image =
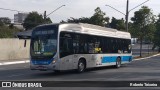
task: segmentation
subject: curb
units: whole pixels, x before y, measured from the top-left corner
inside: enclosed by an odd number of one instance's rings
[[[135,59],[132,60],[134,61],[147,59],[158,56],[160,55],[160,53],[158,54],[157,54],[147,57]]]
[[[22,60],[24,61],[19,61],[7,62],[1,62],[0,65],[7,65],[16,64],[27,63],[31,62],[28,60]]]

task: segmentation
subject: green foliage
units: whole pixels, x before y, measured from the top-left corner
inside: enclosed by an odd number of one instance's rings
[[[95,10],[95,11],[94,15],[90,18],[91,22],[89,23],[102,26],[106,26],[104,25],[109,22],[109,18],[104,16],[107,15],[102,11],[101,10],[98,6]]]
[[[2,17],[1,19],[0,17],[0,26],[3,24],[11,24],[11,20],[10,19],[6,17]]]
[[[70,23],[90,23],[91,21],[90,22],[90,18],[85,17],[79,18],[78,19],[70,17],[72,18],[70,19],[68,19],[67,22]],[[65,21],[60,22],[63,23],[65,23]]]
[[[51,19],[48,17],[48,19],[47,17],[45,21],[44,19],[44,23],[48,23],[46,24],[52,23]]]
[[[124,31],[125,29],[125,22],[122,17],[122,19],[117,19],[113,17],[112,16],[112,20],[109,26],[112,28]]]
[[[3,25],[5,26],[0,26],[0,38],[13,38],[16,32],[22,31],[14,27],[13,29],[12,27],[12,29],[7,26]]]
[[[158,19],[157,22],[155,24],[156,25],[156,32],[154,34],[155,35],[153,40],[153,43],[154,43],[154,49],[155,47],[159,47],[160,48],[160,14],[158,15]],[[159,49],[160,50],[160,49]],[[160,52],[160,51],[159,52]]]
[[[74,18],[68,19],[66,22],[73,23],[87,23],[97,25],[104,26],[109,22],[109,18],[107,17],[105,17],[105,13],[101,11],[101,10],[98,6],[95,10],[95,14],[94,12],[93,16],[89,17],[84,17],[76,19]],[[61,21],[61,23],[63,23],[66,21]]]
[[[142,49],[142,41],[148,39],[150,41],[153,39],[155,30],[156,30],[154,23],[155,23],[155,17],[152,12],[151,9],[150,10],[147,6],[143,6],[140,10],[135,12],[134,15],[135,16],[130,19],[133,21],[132,29],[130,30],[134,30],[130,32],[134,35],[134,36],[139,38],[141,46],[140,44],[140,53]],[[140,55],[141,57],[141,52]]]
[[[4,25],[2,21],[0,21],[0,26],[3,26]]]
[[[139,11],[136,11],[134,17],[131,18],[132,22],[133,20],[132,30],[134,30],[134,33],[131,33],[135,35],[134,36],[141,38],[143,40],[145,36],[146,38],[148,35],[153,35],[154,31],[155,33],[155,28],[154,24],[155,22],[155,18],[153,17],[156,17],[152,14],[151,9],[150,10],[147,6],[143,6]],[[153,36],[149,36],[151,37]]]
[[[10,24],[9,27],[10,29],[14,29],[14,25],[12,24]]]
[[[26,30],[31,29],[39,25],[47,23],[51,23],[53,22],[49,19],[51,18],[46,18],[46,20],[44,20],[42,15],[40,15],[36,12],[33,12],[29,13],[29,14],[25,20],[24,21],[23,25]]]

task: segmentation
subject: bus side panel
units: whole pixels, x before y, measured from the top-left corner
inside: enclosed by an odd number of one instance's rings
[[[96,63],[97,67],[103,66],[107,66],[116,65],[116,61],[118,57],[122,57],[121,58],[121,63],[123,64],[131,62],[132,56],[128,54],[124,55],[123,54],[120,56],[120,54],[100,54],[96,56],[98,57],[97,58]]]
[[[85,59],[86,61],[86,68],[95,67],[96,65],[96,60],[94,56],[96,54],[74,54],[73,57],[73,66],[74,64],[73,69],[77,69],[78,67],[78,63],[80,59]]]
[[[70,55],[60,58],[59,62],[60,60],[60,66],[59,70],[66,70],[73,69],[73,65],[74,67],[73,62],[73,55]]]
[[[86,68],[96,67],[96,65],[97,55],[95,54],[74,54],[72,55],[66,56],[62,58],[60,58],[60,70],[66,70],[77,69],[78,67],[78,61],[81,59],[85,59],[86,61]]]

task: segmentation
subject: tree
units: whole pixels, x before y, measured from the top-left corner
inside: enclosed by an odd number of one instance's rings
[[[42,15],[41,15],[36,12],[33,12],[29,13],[29,14],[24,21],[23,25],[26,30],[31,29],[39,25],[46,23],[50,23],[53,22],[49,19],[51,18],[47,18],[44,20]]]
[[[125,22],[122,17],[122,19],[117,19],[113,17],[112,16],[112,20],[110,24],[109,25],[110,27],[116,29],[124,31],[125,29]]]
[[[90,18],[84,17],[76,19],[76,18],[71,17],[71,18],[66,21],[69,23],[90,23],[90,21],[91,23]],[[64,21],[63,21],[61,22],[66,22]]]
[[[155,35],[154,39],[153,40],[154,45],[153,49],[156,47],[158,47],[159,49],[158,51],[160,52],[160,15],[159,13],[158,18],[158,19],[155,24],[156,24],[156,31],[154,35]]]
[[[90,19],[91,22],[89,23],[97,25],[104,26],[109,22],[109,17],[105,17],[106,13],[105,15],[105,12],[101,11],[101,10],[98,6],[95,10],[95,13],[94,14]]]
[[[1,25],[2,23],[5,24],[11,24],[11,20],[7,17],[1,17],[0,20]]]
[[[2,21],[0,19],[0,26],[3,26],[4,25]]]
[[[9,26],[3,25],[5,26],[0,26],[0,38],[11,38],[15,37],[15,33],[22,31],[16,28],[9,28]]]
[[[98,6],[95,10],[95,14],[94,12],[93,16],[89,17],[84,17],[76,19],[76,18],[71,17],[71,19],[68,19],[66,22],[73,23],[85,23],[97,25],[104,26],[109,22],[109,18],[107,17],[105,17],[105,13],[102,11],[101,10]],[[63,23],[66,21],[61,21],[61,23]]]
[[[155,20],[154,16],[151,10],[152,9],[150,9],[146,6],[141,6],[143,7],[134,13],[134,17],[131,18],[132,22],[133,20],[132,30],[134,30],[134,35],[139,38],[140,42],[140,58],[142,55],[141,53],[142,49],[142,41],[147,38],[150,39],[152,38],[155,31],[155,25],[154,27]]]

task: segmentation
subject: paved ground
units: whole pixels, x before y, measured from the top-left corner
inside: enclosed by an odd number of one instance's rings
[[[153,57],[146,59],[134,61],[132,63],[124,65],[121,68],[117,69],[113,67],[107,67],[99,68],[89,69],[85,72],[81,74],[79,74],[73,71],[65,71],[61,73],[54,73],[54,71],[33,71],[29,69],[29,65],[28,60],[18,60],[18,62],[13,60],[13,62],[9,62],[10,60],[6,62],[7,61],[1,61],[0,64],[0,80],[7,81],[5,80],[28,81],[159,81],[160,79],[160,56],[155,56],[157,57]],[[55,90],[89,90],[87,89],[96,90],[106,90],[106,88],[95,87],[90,87],[84,88],[80,87],[62,88],[64,87],[58,88],[59,87],[53,89]],[[128,89],[134,90],[136,89],[143,90],[160,89],[158,88],[134,88],[126,87],[123,87],[119,88],[107,88],[109,90],[130,90]],[[133,54],[136,55],[134,56],[139,55],[139,45],[135,45],[133,49]],[[147,53],[148,52],[147,45],[144,45],[143,50],[143,52]],[[5,90],[10,90],[10,88],[0,88],[0,90],[2,89]],[[20,90],[23,88],[13,88],[13,90]],[[53,88],[43,88],[44,89],[49,90]],[[35,90],[35,88],[29,88],[30,89]],[[41,88],[40,88],[38,89],[41,90],[43,89]],[[24,88],[27,90],[28,88]]]
[[[142,51],[142,56],[145,56],[149,54],[153,54],[157,53],[157,50],[152,51],[154,50],[152,50],[152,45],[150,44],[143,44]],[[29,62],[29,59],[24,59],[20,60],[0,60],[0,65],[8,65],[13,64],[24,63]],[[136,45],[132,45],[132,51],[133,57],[136,57],[140,55],[140,50],[139,49],[140,45],[138,44],[134,44]]]
[[[29,63],[22,64],[6,65],[1,65],[0,68],[0,80],[5,80],[3,81],[10,80],[18,80],[40,81],[159,81],[160,79],[160,56],[156,56],[151,58],[142,60],[134,61],[132,63],[124,65],[121,68],[117,69],[113,67],[106,67],[93,69],[89,69],[85,72],[81,74],[77,74],[76,72],[72,71],[63,72],[58,74],[57,74],[52,71],[33,71],[29,69]],[[109,88],[114,90],[116,89],[125,90],[131,89],[133,90],[136,89],[140,89],[138,88]],[[105,90],[107,88],[100,88],[96,87],[98,88],[83,88],[83,90],[88,89],[96,90],[99,89]],[[76,90],[81,90],[82,88],[78,87],[80,88],[66,88],[69,90],[73,90],[78,89]],[[143,89],[146,90],[146,89],[150,90],[152,88],[141,88],[141,90]],[[58,90],[62,90],[65,88],[54,88]],[[49,90],[49,88],[44,88],[47,90]],[[35,90],[35,89],[36,88],[32,89]],[[2,89],[1,87],[0,89]],[[156,89],[155,87],[154,89]],[[3,90],[5,90],[4,88]]]
[[[33,71],[29,69],[29,63],[21,64],[19,64],[0,66],[0,80],[46,80],[57,81],[55,80],[62,81],[66,80],[67,81],[74,80],[72,81],[79,80],[77,81],[82,80],[103,80],[110,81],[119,80],[117,81],[124,80],[122,81],[131,80],[160,80],[160,61],[160,56],[158,56],[156,57],[150,58],[146,60],[134,61],[133,62],[122,66],[121,68],[117,69],[113,67],[106,67],[93,69],[89,69],[85,72],[81,74],[77,74],[77,73],[73,71],[69,71],[58,74],[57,74],[52,71]]]

